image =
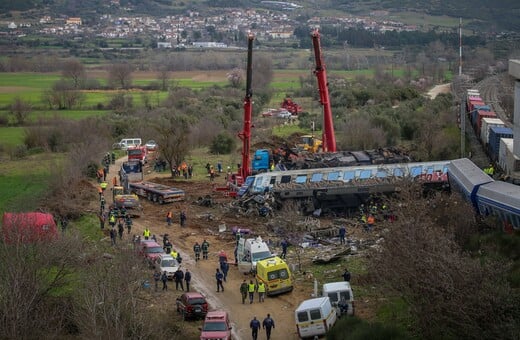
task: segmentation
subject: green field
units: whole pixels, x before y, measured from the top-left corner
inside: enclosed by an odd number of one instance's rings
[[[2,148],[11,148],[23,144],[24,133],[25,127],[0,127],[0,139],[2,142]]]
[[[0,195],[0,213],[8,211],[29,211],[38,208],[38,200],[43,194],[46,189],[51,168],[50,155],[46,153],[31,156],[21,160],[15,160],[0,163],[0,192],[5,194]],[[60,156],[51,156],[55,158]]]

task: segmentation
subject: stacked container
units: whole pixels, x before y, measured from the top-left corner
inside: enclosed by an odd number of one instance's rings
[[[489,128],[493,127],[494,126],[501,126],[501,127],[505,126],[504,122],[501,119],[497,118],[488,118],[484,117],[482,118],[480,134],[479,136],[485,148],[486,147],[489,141]]]
[[[498,160],[500,145],[500,138],[513,138],[513,131],[509,128],[496,126],[489,129],[489,140],[488,149],[490,157],[494,162]]]

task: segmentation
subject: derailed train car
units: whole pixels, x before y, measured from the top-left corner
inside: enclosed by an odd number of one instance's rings
[[[448,170],[448,175],[450,188],[460,192],[465,198],[471,202],[477,213],[483,216],[495,216],[502,222],[502,226],[505,230],[516,229],[520,229],[520,186],[500,181],[496,181],[486,174],[477,166],[466,158],[451,161]]]

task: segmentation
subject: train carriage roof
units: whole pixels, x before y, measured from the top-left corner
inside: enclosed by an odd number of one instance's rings
[[[509,210],[514,210],[518,213],[520,213],[520,186],[511,185],[511,184],[500,181],[495,181],[495,182],[484,185],[480,187],[478,191],[478,195],[479,199],[486,199],[487,204],[491,201],[497,206],[501,206],[501,208],[506,208]]]
[[[473,197],[476,193],[479,186],[494,181],[491,177],[486,174],[470,160],[466,158],[462,158],[451,161],[449,167],[448,174],[450,181],[455,181],[462,190],[464,190],[466,195]]]

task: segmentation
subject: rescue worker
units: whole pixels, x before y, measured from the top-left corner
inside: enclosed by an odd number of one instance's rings
[[[148,240],[150,237],[151,233],[148,227],[146,227],[143,232],[143,236],[145,240]]]
[[[345,315],[349,313],[348,312],[349,307],[347,302],[345,298],[346,297],[342,297],[339,303],[338,304],[339,310],[340,308],[340,313],[341,315]]]
[[[240,286],[240,291],[242,298],[242,304],[245,304],[245,301],[247,297],[248,291],[248,285],[245,278]]]
[[[166,239],[166,241],[164,243],[164,247],[163,247],[166,254],[170,254],[172,252],[172,248],[173,246],[169,240],[170,239]]]
[[[284,241],[283,239],[281,243],[282,249],[281,258],[284,259],[286,258],[287,253],[288,243],[286,239],[284,239]]]
[[[340,244],[345,244],[345,241],[346,229],[344,225],[341,225],[341,227],[339,229]]]
[[[119,238],[121,241],[123,236],[124,230],[124,228],[123,221],[124,220],[120,219],[118,221],[118,232]]]
[[[114,176],[112,182],[112,183],[115,188],[118,184],[117,178],[118,177]]]
[[[371,231],[375,222],[375,219],[373,215],[371,214],[370,214],[367,219],[367,225],[368,231]]]
[[[132,223],[133,223],[131,217],[127,215],[125,218],[125,222],[127,230],[127,232],[129,235],[131,231]]]
[[[186,283],[186,291],[189,292],[190,290],[191,274],[187,268],[184,275],[184,279]]]
[[[203,255],[203,259],[208,259],[209,246],[210,246],[208,242],[207,242],[205,238],[201,246],[202,251]]]
[[[102,214],[105,208],[106,202],[104,196],[100,195],[100,209]]]
[[[193,250],[195,254],[195,259],[196,261],[200,260],[200,257],[201,247],[198,243],[197,241],[193,247]]]
[[[180,266],[175,273],[174,276],[176,286],[176,290],[179,290],[179,284],[180,286],[182,291],[184,291],[183,282],[184,278],[184,274],[180,268]]]
[[[112,227],[110,231],[110,233],[111,245],[114,246],[116,245],[116,232],[114,228]]]
[[[349,282],[350,282],[351,276],[351,275],[347,268],[345,268],[345,270],[342,276],[343,276],[344,281]]]
[[[217,284],[217,292],[219,292],[221,288],[223,293],[224,292],[223,281],[223,275],[217,267],[215,276]]]
[[[153,277],[155,285],[155,291],[158,291],[158,283],[161,277],[161,273],[157,270],[156,269],[153,275]]]
[[[257,290],[259,298],[259,302],[264,302],[265,297],[266,289],[265,285],[263,281],[259,281],[257,285]]]
[[[116,223],[116,219],[115,215],[111,213],[109,219],[109,225],[112,227],[110,228],[114,228]]]
[[[186,220],[187,219],[185,211],[181,211],[180,216],[180,226],[183,227],[185,226]]]
[[[271,318],[270,314],[267,314],[267,316],[263,321],[262,326],[266,331],[267,340],[270,340],[271,332],[272,327],[273,329],[275,328],[275,324],[273,319]]]
[[[248,291],[250,304],[252,304],[253,303],[255,290],[256,287],[252,280],[250,280],[250,283],[248,285]]]
[[[101,187],[100,186],[96,189],[98,189],[98,195],[99,193],[100,201],[103,197],[103,191]]]
[[[168,280],[167,273],[168,272],[164,271],[161,276],[161,280],[163,284],[162,290],[167,290],[167,282]]]
[[[168,211],[166,218],[167,225],[170,226],[171,226],[172,223],[172,219],[173,215],[172,211]]]
[[[174,249],[173,248],[170,254],[174,259],[177,259],[178,255],[178,252]]]
[[[260,322],[256,319],[256,315],[250,323],[250,327],[252,331],[252,336],[253,340],[257,340],[258,334],[258,330],[259,330],[261,326]]]
[[[103,192],[105,191],[108,185],[109,184],[105,181],[104,181],[100,183],[100,186]]]

